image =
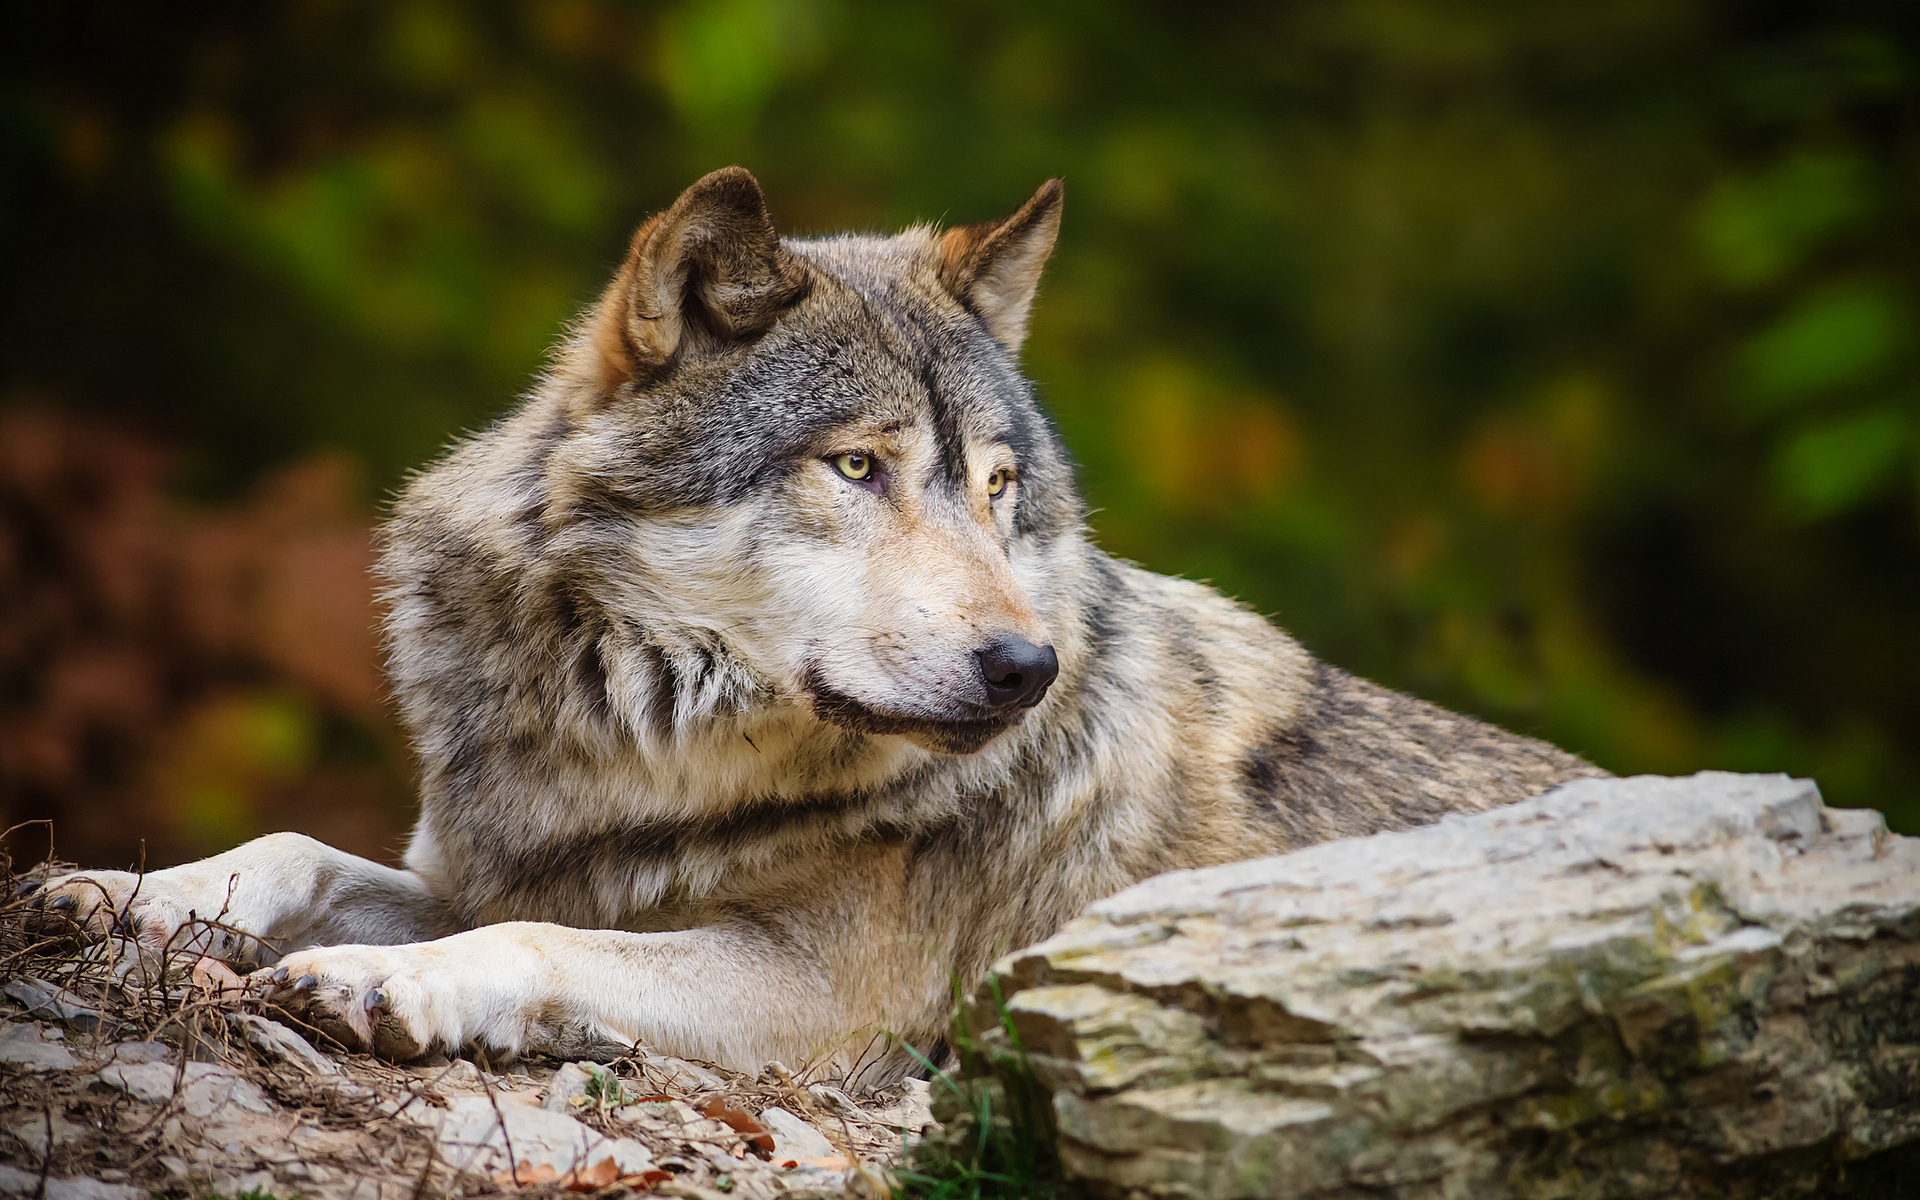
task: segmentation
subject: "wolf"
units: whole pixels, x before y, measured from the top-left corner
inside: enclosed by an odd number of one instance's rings
[[[1061,225],[1062,183],[1050,180],[1010,217],[978,225],[801,240],[778,235],[754,176],[737,166],[705,176],[639,229],[609,287],[574,325],[518,411],[463,441],[404,489],[383,532],[389,677],[419,760],[421,813],[399,870],[288,833],[271,834],[206,860],[144,874],[90,870],[53,881],[33,903],[93,934],[195,947],[244,965],[267,998],[345,1046],[402,1061],[440,1053],[587,1055],[632,1045],[752,1071],[773,1060],[881,1080],[942,1043],[955,984],[980,980],[996,955],[1051,934],[1090,902],[1157,873],[1276,853],[1509,803],[1601,770],[1571,754],[1365,682],[1315,658],[1267,619],[1203,586],[1116,561],[1091,543],[1070,457],[1017,363],[1039,281]]]

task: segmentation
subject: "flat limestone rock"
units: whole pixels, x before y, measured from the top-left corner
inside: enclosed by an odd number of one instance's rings
[[[66,1070],[76,1066],[76,1059],[64,1044],[59,1030],[28,1024],[16,1024],[0,1029],[0,1061],[37,1070]]]
[[[151,1194],[142,1189],[83,1177],[69,1178],[47,1177],[43,1194],[40,1190],[41,1180],[39,1174],[0,1164],[0,1195],[28,1197],[44,1194],[45,1200],[152,1200]]]
[[[78,1028],[91,1028],[99,1023],[100,1015],[97,1009],[69,991],[41,980],[26,978],[9,980],[0,991],[24,1005],[32,1016],[49,1018],[65,1022]]]
[[[647,1053],[643,1058],[642,1075],[656,1087],[662,1087],[677,1092],[717,1092],[724,1089],[726,1083],[719,1075],[701,1066],[673,1056]]]
[[[1706,772],[1686,779],[1581,780],[1521,804],[1406,831],[1150,880],[1100,903],[1053,938],[996,964],[999,985],[1034,1072],[1050,1095],[1067,1173],[1095,1193],[1203,1198],[1303,1197],[1791,1195],[1827,1192],[1894,1156],[1920,1158],[1920,840],[1890,836],[1876,812],[1825,809],[1812,782]]]
[[[486,1176],[509,1171],[507,1152],[510,1144],[513,1162],[524,1169],[547,1165],[559,1172],[592,1167],[611,1156],[624,1173],[644,1171],[653,1165],[652,1155],[644,1145],[630,1138],[607,1138],[568,1115],[538,1107],[522,1096],[459,1095],[448,1098],[445,1109],[414,1105],[402,1115],[429,1130],[439,1144],[440,1157],[462,1170]]]
[[[227,1068],[212,1063],[188,1062],[178,1067],[160,1061],[111,1065],[98,1072],[100,1081],[143,1100],[166,1103],[177,1098],[183,1111],[196,1118],[244,1119],[244,1114],[274,1114],[277,1109],[256,1084]]]
[[[775,1162],[816,1160],[834,1157],[838,1153],[830,1142],[821,1133],[786,1109],[776,1106],[769,1106],[760,1113],[759,1119],[775,1139],[773,1158]]]
[[[340,1073],[332,1061],[318,1051],[302,1036],[285,1025],[251,1013],[231,1012],[225,1015],[227,1023],[243,1041],[271,1060],[290,1066],[305,1074],[316,1076],[334,1076]]]
[[[558,1069],[548,1084],[542,1107],[552,1112],[569,1113],[580,1107],[602,1101],[617,1103],[624,1101],[628,1094],[624,1084],[596,1063],[588,1062],[566,1063]]]

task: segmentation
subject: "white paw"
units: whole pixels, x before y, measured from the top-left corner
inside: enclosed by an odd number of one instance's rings
[[[109,936],[134,937],[149,948],[183,954],[202,954],[233,961],[258,961],[267,949],[229,920],[226,889],[183,874],[177,869],[141,875],[123,871],[82,871],[55,878],[31,896],[27,907],[38,933],[97,941]]]
[[[312,1028],[351,1051],[369,1051],[387,1059],[407,1061],[435,1053],[453,1053],[471,1040],[493,1045],[517,1042],[518,1037],[492,1037],[485,1018],[490,1004],[485,986],[476,986],[431,943],[391,947],[349,946],[308,949],[289,954],[273,968],[256,971],[249,982],[297,1023]]]

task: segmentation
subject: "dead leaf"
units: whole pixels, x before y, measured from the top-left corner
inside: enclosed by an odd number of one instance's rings
[[[202,955],[196,959],[190,970],[191,980],[197,988],[216,998],[231,994],[238,994],[245,991],[245,985],[241,978],[223,961]]]
[[[618,1163],[611,1157],[607,1157],[588,1169],[571,1171],[559,1181],[570,1191],[588,1191],[601,1189],[611,1185],[622,1175]]]
[[[553,1185],[570,1192],[590,1192],[602,1190],[618,1183],[640,1190],[648,1190],[655,1184],[671,1178],[669,1173],[656,1169],[623,1175],[615,1159],[609,1156],[590,1167],[560,1172],[550,1164],[518,1163],[512,1172],[501,1172],[494,1176],[494,1182],[502,1187]]]
[[[503,1186],[527,1186],[550,1183],[559,1178],[559,1172],[552,1166],[546,1163],[536,1164],[523,1162],[515,1164],[510,1172],[502,1172],[494,1175],[494,1181]]]
[[[774,1140],[770,1132],[751,1113],[729,1104],[724,1097],[715,1097],[707,1102],[700,1111],[706,1116],[721,1121],[746,1136],[748,1143],[758,1156],[764,1159],[770,1158],[774,1148]]]

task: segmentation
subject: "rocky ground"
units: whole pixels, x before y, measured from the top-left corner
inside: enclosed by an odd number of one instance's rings
[[[50,1200],[146,1200],[152,1196],[394,1197],[630,1191],[719,1200],[880,1193],[906,1142],[928,1124],[928,1084],[916,1080],[859,1095],[774,1064],[756,1078],[641,1050],[609,1063],[443,1061],[404,1068],[363,1056],[326,1053],[321,1036],[268,1019],[256,1003],[217,993],[224,971],[210,962],[141,960],[108,946],[81,948],[30,932],[17,904],[0,922],[0,1191]]]

